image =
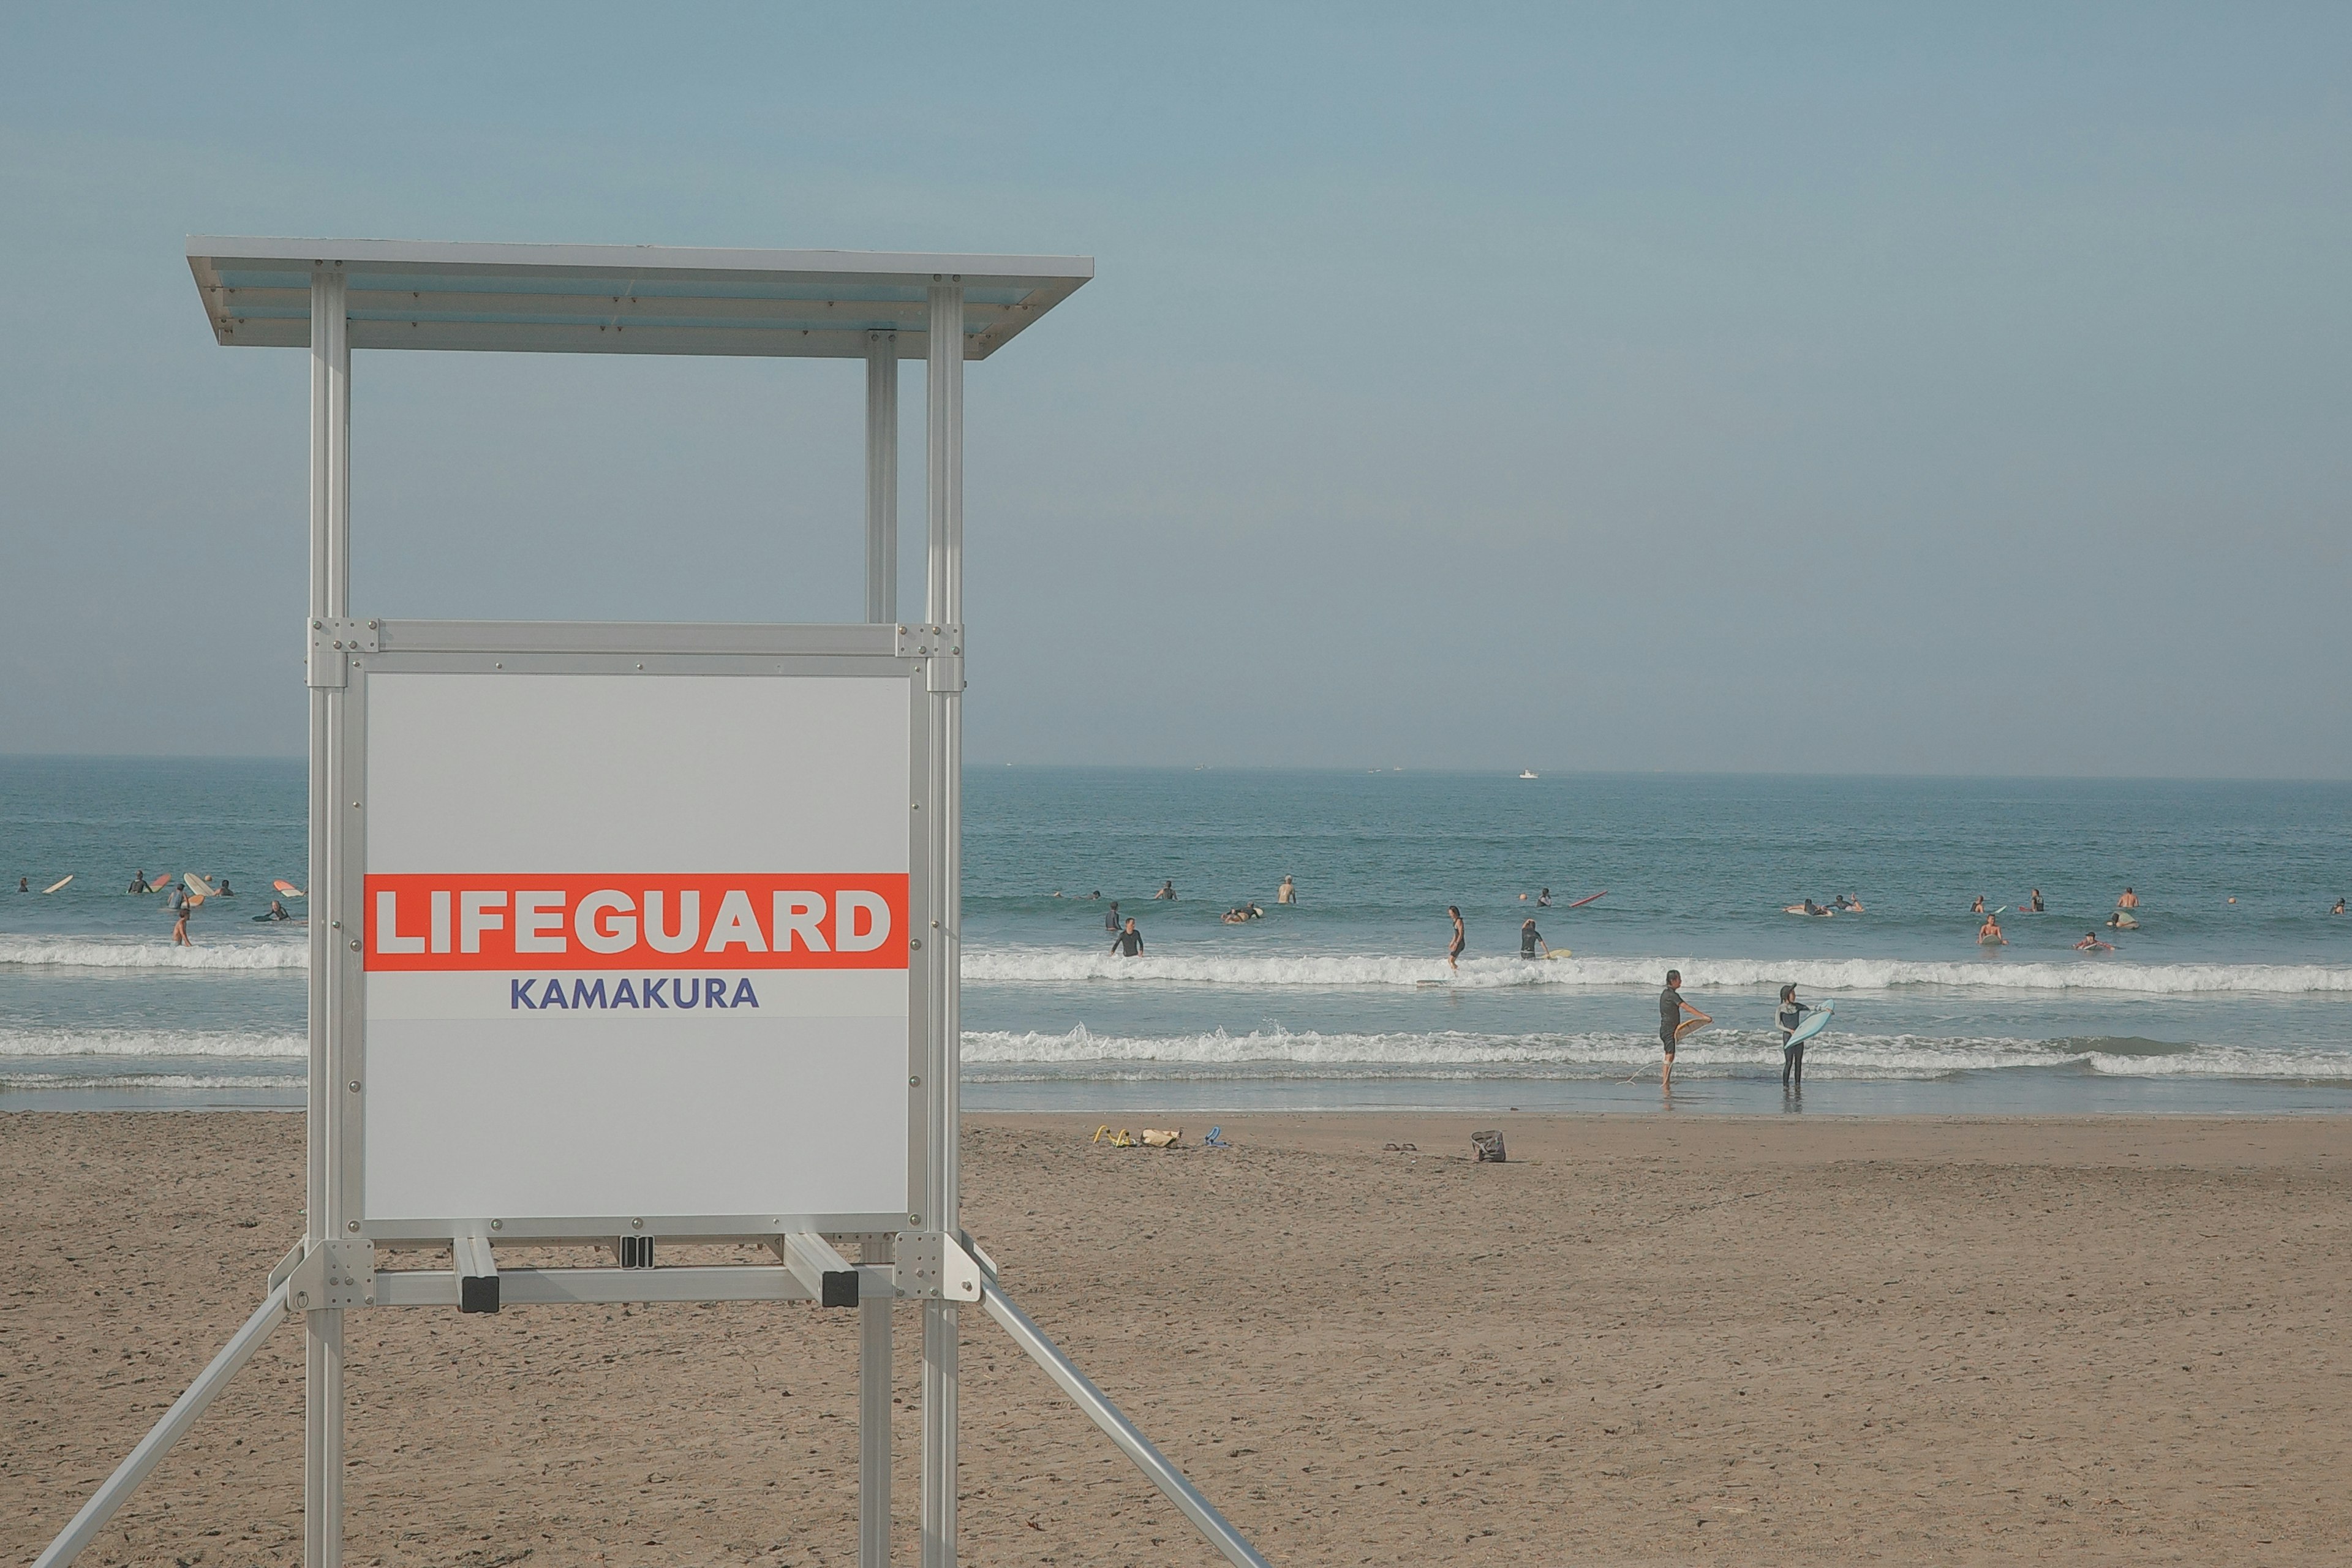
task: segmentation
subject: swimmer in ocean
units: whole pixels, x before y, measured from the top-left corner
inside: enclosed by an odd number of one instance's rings
[[[1448,906],[1447,911],[1452,922],[1452,939],[1447,957],[1450,969],[1458,971],[1458,958],[1466,946],[1466,935],[1464,921],[1457,906]]]
[[[2027,908],[2032,912],[2045,912],[2042,897],[2038,888],[2031,889]]]
[[[1162,889],[1151,896],[1156,900],[1175,900],[1178,895],[1172,886],[1172,879],[1163,881]]]
[[[1295,905],[1297,901],[1297,889],[1292,876],[1286,874],[1281,882],[1277,890],[1277,905]]]
[[[1523,921],[1520,932],[1520,951],[1522,958],[1530,960],[1539,957],[1549,957],[1549,949],[1536,926],[1534,920],[1530,917]]]
[[[2340,916],[2347,914],[2347,903],[2344,898],[2339,897],[2330,912],[2331,915]]]
[[[1130,917],[1125,922],[1124,928],[1116,938],[1110,951],[1118,956],[1130,957],[1141,955],[1144,950],[1144,942],[1134,918]]]
[[[1551,906],[1551,890],[1547,887],[1540,889],[1536,900],[1538,906],[1547,908]]]
[[[2117,900],[2117,908],[2123,910],[2135,910],[2139,907],[2140,901],[2133,889],[2128,885]]]
[[[2076,951],[2112,951],[2112,945],[2098,938],[2095,930],[2087,932],[2084,938],[2075,945]]]
[[[1119,906],[1117,900],[1113,900],[1109,903],[1105,919],[1105,930],[1116,935],[1120,928]]]
[[[1970,912],[1981,915],[1986,913],[1985,899],[1983,895],[1978,895],[1973,903]]]

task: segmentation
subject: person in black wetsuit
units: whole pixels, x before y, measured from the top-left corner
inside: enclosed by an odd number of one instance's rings
[[[1448,954],[1449,968],[1458,970],[1458,959],[1466,946],[1466,935],[1463,918],[1457,906],[1448,906],[1447,912],[1452,921],[1453,931]]]
[[[1550,890],[1547,886],[1539,891],[1536,901],[1539,907],[1549,908],[1552,901]]]
[[[1531,917],[1523,921],[1520,932],[1520,952],[1523,958],[1531,960],[1542,956],[1549,956],[1549,949]]]
[[[1133,917],[1129,917],[1125,922],[1124,928],[1116,938],[1110,950],[1114,954],[1128,957],[1140,956],[1144,950],[1144,941]]]
[[[1781,986],[1777,1018],[1783,1038],[1784,1061],[1782,1081],[1784,1089],[1795,1088],[1801,1089],[1804,1043],[1790,1044],[1790,1037],[1811,1008],[1795,1000],[1796,985],[1791,984]]]
[[[1161,889],[1152,896],[1155,900],[1174,900],[1178,896],[1172,886],[1172,879],[1164,880]]]
[[[1115,935],[1119,931],[1121,921],[1118,900],[1112,900],[1109,905],[1105,919],[1105,930]]]

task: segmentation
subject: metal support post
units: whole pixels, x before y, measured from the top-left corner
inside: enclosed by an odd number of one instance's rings
[[[961,692],[933,686],[929,698],[936,810],[929,840],[940,923],[930,952],[939,1008],[931,1062],[934,1119],[925,1228],[953,1236],[959,1226],[960,1051],[960,798]],[[929,290],[927,384],[927,619],[945,628],[962,625],[963,288],[958,278],[937,279]],[[956,1560],[957,1408],[960,1342],[958,1308],[951,1300],[923,1302],[921,1568],[953,1568]]]
[[[891,1546],[891,1419],[893,1391],[893,1293],[877,1290],[861,1294],[859,1343],[860,1527],[859,1568],[887,1568]],[[888,1238],[877,1236],[866,1238],[861,1259],[867,1265],[887,1265],[892,1258]]]
[[[866,620],[870,623],[895,623],[898,619],[898,428],[897,333],[877,331],[866,333]]]
[[[340,867],[331,862],[329,828],[341,795],[341,688],[315,686],[310,689],[310,932],[308,1136],[306,1194],[306,1242],[313,1248],[341,1235],[343,1205],[342,1143],[336,1097],[342,997],[335,947]],[[349,452],[350,370],[346,280],[338,262],[315,267],[311,288],[310,362],[310,618],[349,617]],[[341,1552],[343,1369],[341,1310],[305,1314],[305,1568],[338,1568]]]

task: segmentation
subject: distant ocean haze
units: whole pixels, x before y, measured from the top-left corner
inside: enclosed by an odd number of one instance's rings
[[[1670,965],[1717,1023],[1681,1047],[1676,1100],[1697,1109],[1779,1109],[1776,987],[1838,1006],[1807,1058],[1808,1109],[2352,1109],[2352,920],[2326,912],[2352,885],[2352,787],[2333,784],[1194,771],[971,768],[966,780],[965,1064],[976,1104],[1618,1105],[1656,1061],[1654,996]],[[256,924],[274,879],[306,877],[301,763],[0,759],[0,835],[7,889],[76,876],[60,893],[0,896],[0,1094],[24,1105],[299,1103],[308,960],[302,928]],[[197,911],[194,948],[173,948],[164,897],[125,893],[133,870],[226,876],[238,894]],[[1114,899],[1146,935],[1140,959],[1113,957],[1104,920]],[[1822,920],[1781,913],[1792,901],[1855,895],[1864,910]],[[1470,945],[1458,972],[1444,964],[1448,903],[1463,909]],[[2003,913],[2008,948],[1978,946],[1978,894]],[[1519,926],[1528,917],[1565,960],[1521,960]],[[2103,925],[2126,885],[2142,900],[2137,932]],[[1227,926],[1223,912],[1254,900],[1265,918]],[[1283,876],[1297,878],[1299,904],[1276,902]],[[2118,951],[2075,951],[2092,929]],[[2019,911],[2037,886],[2049,912]]]

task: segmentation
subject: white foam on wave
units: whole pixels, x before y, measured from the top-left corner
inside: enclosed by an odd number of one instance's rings
[[[0,1089],[21,1091],[142,1089],[184,1092],[303,1089],[306,1082],[304,1076],[265,1075],[232,1076],[177,1073],[127,1072],[99,1077],[16,1074],[0,1069]]]
[[[158,941],[84,936],[68,937],[0,935],[0,966],[258,971],[307,969],[307,942],[283,940],[246,941],[183,946]]]
[[[1472,959],[1453,973],[1440,958],[1391,955],[1199,955],[1179,952],[1126,959],[1086,950],[1030,949],[967,952],[962,975],[967,982],[1014,984],[1148,983],[1339,989],[1408,986],[1437,983],[1471,990],[1526,987],[1655,988],[1670,967],[1683,971],[1685,990],[1759,988],[1793,983],[1813,993],[1856,993],[1931,985],[1980,991],[2084,991],[2148,994],[2352,994],[2352,967],[2252,964],[2137,964],[2111,962],[1924,962],[1885,959],[1778,960],[1642,957],[1575,958],[1532,963],[1515,958]]]
[[[1160,1037],[1098,1035],[1081,1026],[1064,1034],[973,1031],[965,1036],[963,1060],[985,1078],[1018,1077],[1023,1068],[1063,1077],[1135,1077],[1224,1072],[1241,1076],[1342,1078],[1365,1073],[1406,1076],[1507,1078],[1596,1078],[1655,1068],[1660,1054],[1654,1035],[1612,1032],[1539,1034],[1250,1032]],[[2352,1054],[2194,1046],[2155,1051],[2102,1052],[2093,1041],[1843,1035],[1821,1037],[1807,1052],[1808,1076],[1857,1079],[1912,1079],[2005,1068],[2070,1068],[2121,1076],[2352,1079]],[[1677,1055],[1677,1073],[1713,1076],[1779,1072],[1781,1056],[1777,1031],[1710,1030],[1684,1043]]]
[[[61,1027],[0,1027],[0,1060],[85,1057],[126,1058],[194,1058],[304,1059],[309,1048],[306,1036],[249,1032]]]

